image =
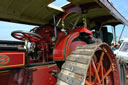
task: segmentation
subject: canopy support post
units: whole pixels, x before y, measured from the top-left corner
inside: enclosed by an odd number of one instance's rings
[[[113,27],[114,37],[114,45],[118,44],[117,43],[116,34],[116,31],[115,26],[116,28],[115,24]]]
[[[57,30],[56,25],[55,14],[53,17],[54,25],[54,29],[55,37],[55,41],[56,41],[58,37],[57,36]]]
[[[126,25],[124,25],[120,35],[119,38],[118,43],[120,40],[120,39],[122,36],[125,26]]]

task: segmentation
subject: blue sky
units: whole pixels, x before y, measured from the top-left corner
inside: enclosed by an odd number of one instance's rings
[[[17,40],[11,37],[11,32],[17,30],[24,30],[28,31],[34,27],[36,26],[34,26],[19,24],[11,23],[0,21],[0,30],[1,28],[0,33],[0,40]],[[109,0],[118,10],[119,11],[123,14],[123,16],[127,18],[128,20],[128,0]],[[65,0],[57,0],[53,3],[52,4],[59,6],[61,6],[67,3],[67,1]],[[118,26],[116,27],[117,35],[118,37],[123,27],[123,25]],[[123,33],[123,37],[128,38],[128,26],[126,26],[124,31],[126,31]],[[111,29],[108,30],[111,31]]]
[[[128,0],[109,0],[120,13],[128,20]],[[123,26],[124,25],[120,25],[116,27],[117,36],[119,36],[122,30]],[[128,38],[128,26],[126,26],[124,30],[124,32],[122,36],[122,37],[127,38]]]

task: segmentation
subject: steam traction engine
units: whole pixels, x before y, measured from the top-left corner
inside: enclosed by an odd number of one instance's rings
[[[51,19],[53,23],[51,25],[50,23],[43,25],[34,28],[28,32],[19,30],[18,31],[14,31],[10,34],[15,38],[23,41],[0,41],[0,84],[3,85],[60,85],[123,85],[126,83],[120,83],[120,79],[118,67],[116,59],[111,49],[108,45],[102,42],[110,44],[112,39],[109,37],[113,34],[107,32],[105,25],[110,25],[114,26],[121,23],[128,24],[126,20],[120,15],[115,10],[108,1],[100,0],[99,2],[95,2],[95,0],[91,0],[90,2],[87,0],[78,3],[74,0],[71,0],[71,3],[62,8],[65,9],[64,13],[61,13]],[[113,15],[118,17],[121,21],[112,16],[106,9],[110,11]],[[100,10],[105,10],[106,13],[97,13],[97,11],[104,12]],[[89,4],[94,6],[90,7]],[[20,20],[24,23],[25,21]],[[111,7],[106,7],[109,5]],[[56,17],[59,16],[60,18]],[[103,17],[106,16],[107,18]]]

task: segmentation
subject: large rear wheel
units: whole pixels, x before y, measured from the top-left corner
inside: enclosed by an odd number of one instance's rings
[[[89,45],[82,46],[77,48],[70,54],[65,62],[62,67],[61,71],[58,76],[57,85],[120,85],[120,81],[118,69],[117,65],[116,60],[111,50],[108,45],[104,44],[87,44]]]

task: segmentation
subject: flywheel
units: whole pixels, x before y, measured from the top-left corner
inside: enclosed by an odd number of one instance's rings
[[[117,64],[116,59],[110,47],[106,44],[100,43],[101,44],[95,43],[93,44],[88,44],[84,46],[77,47],[67,58],[67,59],[63,65],[61,71],[58,76],[57,83],[56,85],[120,85],[120,81],[118,68]]]

